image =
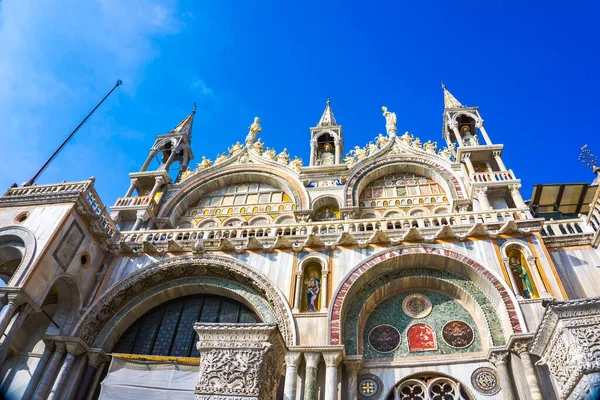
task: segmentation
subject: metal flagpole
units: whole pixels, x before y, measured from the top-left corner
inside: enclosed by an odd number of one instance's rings
[[[32,186],[35,182],[53,160],[60,152],[68,142],[81,127],[96,110],[112,93],[116,88],[122,84],[122,80],[117,80],[116,84],[113,87],[104,97],[68,136],[57,149],[44,164],[37,172],[29,181],[25,183],[25,186]]]

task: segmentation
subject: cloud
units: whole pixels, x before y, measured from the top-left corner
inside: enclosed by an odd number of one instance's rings
[[[169,35],[176,35],[186,27],[187,14],[179,14],[177,1],[151,0],[123,1],[119,0],[98,0],[94,1],[60,0],[41,2],[33,0],[0,1],[0,138],[0,191],[15,181],[19,183],[27,180],[65,136],[104,94],[119,77],[126,83],[119,90],[133,98],[144,76],[144,69],[160,55],[160,40]],[[111,107],[107,104],[94,115],[95,136],[101,139],[87,143],[75,143],[69,150],[69,157],[61,157],[47,173],[55,181],[70,179],[69,172],[101,161],[105,154],[100,153],[103,147],[114,153],[115,159],[124,159],[125,148],[107,148],[112,144],[105,139],[124,131],[134,137],[137,133],[119,125],[104,113]],[[200,91],[213,93],[206,85],[202,84]]]
[[[196,76],[191,83],[189,88],[203,96],[213,96],[214,94],[212,89],[207,86],[204,80],[200,79]]]

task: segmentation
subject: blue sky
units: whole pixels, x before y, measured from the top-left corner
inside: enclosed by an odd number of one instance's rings
[[[478,105],[493,142],[505,144],[504,162],[523,180],[523,197],[528,198],[534,183],[590,182],[594,176],[577,161],[580,145],[587,144],[600,155],[597,118],[600,104],[598,5],[594,4],[523,1],[479,2],[439,2],[263,1],[57,0],[53,1],[9,0],[0,1],[0,152],[0,190],[29,179],[62,140],[119,78],[125,82],[89,121],[46,172],[38,183],[82,180],[95,175],[97,188],[106,205],[110,205],[128,189],[128,172],[139,170],[157,134],[166,133],[189,113],[195,101],[198,105],[192,146],[198,162],[203,154],[212,159],[237,140],[243,141],[254,116],[261,116],[265,145],[308,159],[309,127],[316,125],[329,95],[337,120],[344,128],[346,149],[364,145],[385,130],[381,104],[398,114],[398,130],[441,143],[442,94],[441,80],[463,104]]]

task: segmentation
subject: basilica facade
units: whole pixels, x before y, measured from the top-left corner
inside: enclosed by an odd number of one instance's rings
[[[503,146],[490,138],[502,139],[502,132],[487,132],[478,108],[464,106],[443,86],[444,107],[441,144],[399,132],[395,113],[382,106],[385,131],[363,146],[345,146],[343,131],[329,103],[309,136],[310,156],[307,162],[263,144],[259,117],[241,135],[231,134],[233,145],[212,160],[204,156],[195,163],[191,147],[194,111],[168,133],[158,135],[139,171],[129,174],[130,188],[109,210],[94,190],[94,180],[10,188],[0,199],[0,341],[0,393],[7,399],[53,399],[342,400],[600,399],[600,203],[597,185],[537,187],[529,204],[522,197],[519,176],[502,161]]]

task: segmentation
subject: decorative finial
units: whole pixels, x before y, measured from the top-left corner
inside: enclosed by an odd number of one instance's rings
[[[587,168],[595,169],[598,163],[598,156],[594,155],[591,150],[587,148],[587,144],[585,144],[585,145],[581,147],[581,152],[578,158],[578,160],[584,164]]]
[[[447,89],[446,88],[446,86],[443,82],[442,80],[441,85],[443,90]]]
[[[195,114],[197,107],[197,105],[195,101],[194,103],[194,107],[192,113],[193,114]]]
[[[326,104],[329,108],[330,105],[330,96],[328,96]]]

